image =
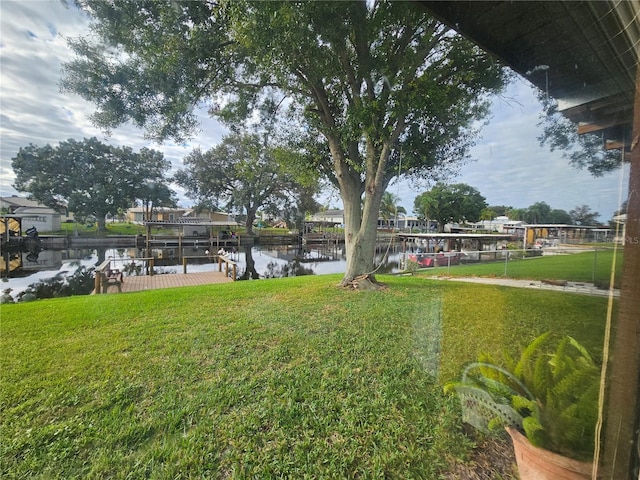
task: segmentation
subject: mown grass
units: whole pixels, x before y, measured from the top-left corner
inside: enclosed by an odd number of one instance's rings
[[[336,288],[339,276],[316,276],[125,294],[58,299],[2,306],[0,422],[2,426],[1,478],[440,478],[453,458],[464,458],[470,443],[462,433],[456,400],[443,395],[440,384],[458,375],[461,366],[482,351],[516,350],[544,330],[571,334],[599,355],[607,300],[553,292],[513,289],[482,285],[442,284],[419,278],[384,277],[390,288],[380,292],[354,292]]]
[[[85,237],[93,237],[113,235],[146,235],[146,226],[125,222],[118,222],[116,223],[106,223],[104,232],[98,232],[96,224],[64,223],[61,224],[61,229],[57,231],[47,232],[39,232],[43,235],[77,235]],[[175,234],[175,231],[170,229],[152,228],[152,234],[167,235]]]
[[[571,254],[536,257],[508,261],[506,267],[506,276],[512,278],[519,278],[536,280],[553,279],[582,282],[595,282],[602,285],[608,285],[610,281],[611,270],[613,265],[614,253],[612,249],[592,251]],[[474,276],[501,277],[505,276],[505,261],[454,266],[449,269],[442,267],[419,271],[422,274],[430,276],[447,274],[453,276]],[[618,250],[616,257],[615,285],[619,284],[622,275],[623,257],[622,251]]]
[[[80,236],[91,237],[114,235],[146,235],[146,226],[127,222],[106,222],[104,232],[98,232],[96,224],[71,223],[61,223],[61,230],[50,232],[40,232],[40,234],[47,235],[75,235],[76,233]],[[153,227],[151,231],[152,235],[177,235],[177,230],[166,228]],[[238,228],[237,233],[244,234],[244,228]],[[273,229],[278,231],[282,232],[282,229]]]

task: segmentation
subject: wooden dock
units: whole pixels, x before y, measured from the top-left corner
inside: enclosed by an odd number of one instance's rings
[[[225,272],[205,272],[181,274],[158,274],[151,276],[132,276],[124,277],[121,287],[122,293],[169,288],[226,283],[233,282],[231,278],[226,276]],[[107,293],[118,293],[118,285],[109,285]]]

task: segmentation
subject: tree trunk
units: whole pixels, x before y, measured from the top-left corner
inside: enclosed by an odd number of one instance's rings
[[[240,250],[245,250],[245,260],[246,268],[239,280],[259,279],[260,276],[255,267],[255,262],[252,255],[252,246],[248,246]]]
[[[247,212],[247,216],[245,224],[246,232],[249,236],[254,234],[253,229],[253,224],[256,218],[256,209],[252,208],[246,208]]]
[[[634,106],[634,119],[626,229],[624,252],[624,261],[618,319],[611,351],[611,361],[607,379],[609,386],[608,400],[605,410],[605,429],[603,455],[604,479],[638,479],[638,436],[640,397],[640,194],[640,66],[636,74],[636,90]]]
[[[145,202],[144,206],[143,215],[143,221],[150,221],[152,220],[151,209],[152,211],[151,205],[149,202]]]
[[[362,212],[360,195],[356,192],[344,191],[341,194],[344,206],[345,216],[345,240],[347,263],[346,271],[340,285],[361,288],[375,284],[374,266],[375,250],[377,234],[377,219],[382,196],[382,192],[375,191],[366,196],[364,211]]]
[[[96,218],[97,228],[98,232],[106,232],[106,223],[105,216],[103,215],[98,215]]]
[[[376,287],[374,272],[374,262],[378,220],[384,191],[391,178],[385,178],[385,167],[393,144],[404,129],[404,120],[399,120],[391,137],[379,149],[371,139],[366,144],[366,174],[363,182],[360,170],[350,166],[340,141],[336,136],[328,133],[327,138],[344,207],[345,241],[347,262],[346,271],[341,283],[342,286],[351,286],[357,288]],[[347,148],[353,160],[360,155],[357,143],[351,143]],[[361,196],[364,191],[365,195],[364,207],[361,207]]]
[[[97,266],[103,263],[106,259],[106,248],[102,247],[104,248],[98,248],[96,249],[96,253],[98,258],[96,263],[94,264]]]

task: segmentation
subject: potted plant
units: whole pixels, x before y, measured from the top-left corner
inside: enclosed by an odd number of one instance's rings
[[[466,367],[461,382],[451,382],[445,386],[445,391],[455,391],[461,400],[464,420],[482,430],[486,431],[505,426],[513,441],[521,480],[570,479],[591,479],[595,431],[598,413],[599,378],[600,370],[584,347],[570,336],[554,342],[549,332],[537,338],[522,351],[519,360],[506,355],[499,363],[486,354],[481,355],[479,361]]]

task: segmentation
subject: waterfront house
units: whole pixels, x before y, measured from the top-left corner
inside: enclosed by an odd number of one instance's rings
[[[23,197],[12,196],[8,197],[0,197],[0,211],[21,219],[22,232],[34,226],[39,232],[46,232],[59,231],[61,228],[61,223],[69,218],[61,213],[51,208],[36,201]]]

